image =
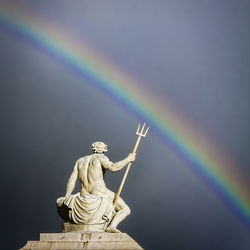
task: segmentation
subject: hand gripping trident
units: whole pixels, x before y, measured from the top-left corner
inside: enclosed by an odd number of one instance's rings
[[[147,133],[149,129],[149,126],[144,133],[143,133],[145,125],[145,122],[142,127],[141,132],[140,129],[140,123],[138,126],[136,134],[138,137],[136,142],[132,153],[135,154],[138,147],[140,141],[142,137],[146,137]],[[117,193],[116,193],[113,203],[114,207],[116,206],[118,199],[120,195],[121,191],[123,187],[129,171],[132,163],[130,162],[128,165],[123,177],[123,178]]]

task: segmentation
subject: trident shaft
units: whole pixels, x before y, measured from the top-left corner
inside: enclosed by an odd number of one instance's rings
[[[138,126],[136,134],[138,136],[132,153],[135,154],[138,147],[140,141],[142,137],[146,137],[147,133],[149,129],[149,127],[147,128],[145,132],[144,133],[145,124],[145,122],[142,127],[141,132],[140,129],[140,123]],[[117,203],[119,197],[123,187],[129,171],[132,163],[130,162],[128,165],[123,177],[123,178],[117,193],[116,194],[113,202],[114,208]]]

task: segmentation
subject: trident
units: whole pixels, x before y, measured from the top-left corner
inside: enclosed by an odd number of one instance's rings
[[[140,123],[138,126],[136,134],[138,137],[136,142],[132,153],[135,154],[138,147],[140,141],[142,137],[146,137],[147,133],[149,129],[149,126],[144,133],[143,133],[145,125],[145,122],[142,127],[141,132],[140,129]],[[117,202],[123,187],[129,171],[132,163],[130,162],[128,165],[123,177],[123,178],[117,193],[116,194],[113,203],[114,207],[116,206]]]

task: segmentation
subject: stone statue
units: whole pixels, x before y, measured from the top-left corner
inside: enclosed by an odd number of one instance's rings
[[[107,146],[102,142],[94,142],[92,145],[93,154],[81,158],[77,160],[67,185],[65,197],[61,197],[57,199],[57,204],[58,214],[65,220],[64,227],[64,232],[83,232],[90,231],[99,232],[120,233],[117,226],[124,218],[130,214],[130,209],[123,200],[120,195],[122,189],[132,162],[135,161],[136,151],[141,138],[146,136],[149,128],[144,132],[145,122],[141,130],[139,125],[136,133],[138,137],[132,153],[131,153],[124,159],[113,164],[104,154],[107,150]],[[116,194],[107,188],[104,181],[104,175],[106,170],[115,171],[119,171],[124,167],[128,165],[117,193]],[[72,195],[77,179],[79,179],[81,184],[81,192]]]
[[[119,197],[115,205],[113,203],[115,196],[114,192],[113,192],[106,187],[104,180],[104,173],[108,170],[112,171],[112,172],[121,170],[124,167],[135,160],[135,153],[131,153],[124,159],[113,164],[104,153],[107,152],[107,146],[102,142],[96,142],[92,144],[93,154],[81,158],[77,160],[67,185],[65,197],[57,198],[57,206],[59,215],[67,222],[66,226],[69,228],[71,223],[71,229],[68,230],[73,232],[76,227],[72,227],[74,224],[80,226],[80,230],[85,231],[104,231],[114,233],[119,233],[117,226],[126,216],[130,214],[130,209],[123,200],[123,199]],[[79,193],[72,195],[77,179],[79,179],[81,184],[81,190]]]
[[[121,233],[116,227],[124,218],[130,214],[130,209],[120,197],[120,194],[128,174],[132,162],[135,161],[136,151],[141,138],[146,136],[149,128],[144,132],[145,123],[140,131],[140,123],[136,133],[138,137],[133,150],[126,158],[113,164],[104,154],[107,150],[107,146],[102,142],[94,142],[92,145],[93,154],[81,158],[77,160],[67,184],[65,196],[57,199],[57,209],[58,213],[65,221],[62,233],[41,233],[39,241],[29,241],[22,249],[85,249],[133,249],[144,250],[139,244],[125,233]],[[106,170],[115,171],[119,171],[128,164],[119,188],[116,195],[106,187],[104,180],[104,175]],[[72,195],[77,180],[79,178],[81,185],[81,191]]]

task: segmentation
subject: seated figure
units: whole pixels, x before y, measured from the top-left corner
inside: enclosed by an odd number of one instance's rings
[[[126,216],[130,214],[130,209],[120,197],[114,208],[113,202],[115,194],[106,187],[104,180],[104,174],[106,170],[114,171],[118,171],[120,170],[129,163],[135,160],[135,154],[131,153],[124,159],[113,164],[104,154],[107,150],[107,146],[102,142],[96,142],[92,144],[93,154],[81,158],[77,160],[67,185],[65,197],[61,197],[57,199],[57,207],[59,215],[68,223],[78,225],[86,225],[86,231],[103,231],[115,233],[119,233],[117,226]],[[81,185],[81,191],[73,195],[72,194],[76,183],[77,177],[80,181]]]

